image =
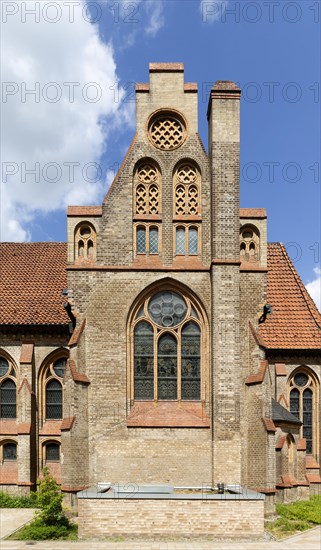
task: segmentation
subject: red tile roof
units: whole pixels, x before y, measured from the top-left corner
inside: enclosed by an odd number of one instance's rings
[[[67,259],[67,243],[42,242],[44,243],[0,243],[0,264],[1,268],[0,287],[0,324],[13,325],[66,325],[70,322],[63,305],[66,300],[61,295],[63,289],[67,287],[66,263]]]
[[[267,316],[266,320],[259,328],[259,334],[265,347],[272,349],[321,349],[321,315],[298,275],[282,243],[270,243],[268,249],[267,302],[273,307],[273,313]]]

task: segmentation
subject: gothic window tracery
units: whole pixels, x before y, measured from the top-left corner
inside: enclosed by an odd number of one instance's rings
[[[308,455],[316,452],[318,443],[318,431],[317,427],[318,419],[318,401],[317,396],[319,389],[315,378],[308,369],[300,369],[290,378],[289,385],[289,392],[290,412],[296,416],[302,423],[300,430],[300,436],[306,439],[306,451]]]
[[[190,163],[184,163],[177,168],[174,174],[175,203],[174,208],[175,216],[194,215],[198,215],[200,212],[200,176],[198,171],[195,166]]]
[[[0,360],[0,418],[16,418],[17,397],[16,384],[16,375],[14,367],[11,361],[1,355]]]
[[[135,178],[135,215],[156,215],[160,214],[160,174],[157,168],[150,163],[146,163],[140,165],[136,171]]]
[[[241,228],[240,237],[240,252],[241,260],[249,262],[250,261],[259,261],[260,257],[260,238],[258,229],[253,226],[248,225]]]
[[[75,255],[75,260],[79,259],[82,260],[90,260],[95,259],[96,255],[96,232],[93,226],[88,222],[83,222],[76,228],[75,233],[74,245]]]
[[[148,125],[148,136],[150,141],[153,145],[155,147],[162,150],[173,150],[179,147],[184,143],[187,134],[186,127],[186,123],[183,117],[180,113],[172,111],[165,111],[167,110],[158,112],[151,116]]]
[[[201,343],[202,327],[200,317],[188,296],[169,290],[163,290],[146,299],[135,316],[132,329],[133,333],[133,399],[138,400],[201,400]]]
[[[39,397],[42,404],[41,408],[42,412],[42,421],[63,419],[63,381],[65,373],[67,361],[66,355],[61,352],[59,357],[57,355],[46,362],[43,369],[41,369],[39,383],[39,391],[40,393]]]

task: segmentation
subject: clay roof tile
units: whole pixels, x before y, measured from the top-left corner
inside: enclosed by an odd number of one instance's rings
[[[321,315],[298,275],[282,243],[269,243],[268,249],[267,302],[273,307],[273,312],[259,328],[259,334],[267,348],[274,349],[321,349]]]
[[[67,287],[66,263],[67,255],[67,243],[42,242],[44,243],[0,243],[0,263],[1,267],[0,290],[1,301],[0,316],[0,324],[11,325],[68,325],[69,318],[64,308],[64,299],[61,294],[63,289]]]

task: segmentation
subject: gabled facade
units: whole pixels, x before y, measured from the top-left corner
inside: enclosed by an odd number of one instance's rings
[[[71,493],[102,481],[130,483],[168,483],[178,486],[215,485],[219,482],[238,484],[266,493],[267,510],[272,509],[275,495],[279,500],[304,496],[320,488],[320,382],[321,316],[305,289],[281,244],[266,244],[266,210],[239,208],[239,131],[240,91],[233,82],[217,81],[210,94],[208,112],[209,138],[207,155],[198,133],[197,84],[184,82],[184,65],[151,63],[149,83],[136,85],[136,134],[102,206],[68,207],[68,245],[56,243],[4,244],[5,258],[16,274],[3,291],[6,305],[1,319],[0,366],[1,401],[2,457],[12,453],[12,459],[2,459],[1,482],[8,488],[21,484],[32,485],[45,462],[61,482],[63,490]],[[33,278],[25,285],[17,262],[9,263],[16,250],[20,250]],[[16,412],[5,409],[12,383],[16,388]],[[59,270],[59,276],[52,276],[48,254]],[[25,313],[19,318],[20,304]]]

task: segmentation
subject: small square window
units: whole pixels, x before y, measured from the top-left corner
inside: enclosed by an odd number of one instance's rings
[[[17,445],[14,443],[8,443],[3,446],[3,460],[6,461],[15,461],[17,458]]]

